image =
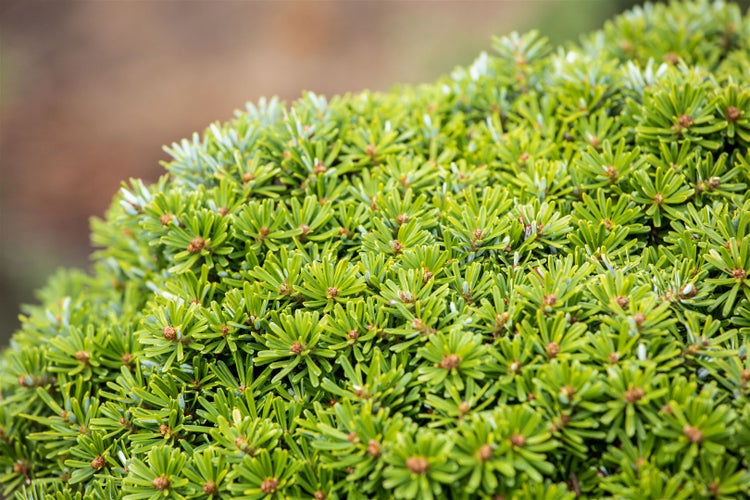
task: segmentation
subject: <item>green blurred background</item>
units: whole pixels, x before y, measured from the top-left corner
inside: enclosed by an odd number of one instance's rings
[[[599,28],[606,19],[638,2],[626,0],[441,1],[74,1],[4,0],[0,5],[0,306],[0,346],[18,326],[19,305],[34,301],[34,292],[58,266],[87,267],[90,252],[88,218],[103,213],[123,179],[138,177],[153,181],[161,174],[162,146],[189,136],[216,120],[226,120],[246,102],[274,94],[289,102],[306,90],[328,95],[365,89],[386,90],[396,83],[422,83],[472,61],[481,50],[489,50],[491,36],[538,28],[555,43],[578,39],[579,35]]]

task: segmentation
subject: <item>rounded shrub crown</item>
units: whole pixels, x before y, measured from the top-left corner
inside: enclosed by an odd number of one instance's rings
[[[326,98],[309,93],[288,107],[273,99],[250,105],[231,121],[169,147],[168,173],[152,186],[135,179],[123,186],[104,220],[93,220],[94,264],[91,273],[61,272],[40,293],[41,305],[29,307],[0,364],[0,480],[5,494],[25,498],[250,498],[567,498],[575,496],[637,498],[741,497],[750,494],[750,59],[750,19],[722,1],[637,7],[569,49],[553,49],[535,32],[495,39],[492,52],[430,85]]]

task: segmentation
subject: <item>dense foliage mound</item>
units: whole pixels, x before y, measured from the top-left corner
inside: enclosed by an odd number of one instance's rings
[[[170,148],[169,173],[150,187],[135,179],[123,187],[104,221],[94,220],[95,263],[92,273],[64,272],[54,277],[29,309],[0,364],[0,476],[5,492],[23,498],[393,498],[565,498],[579,495],[653,498],[738,497],[750,494],[750,73],[750,18],[718,1],[635,8],[572,48],[553,50],[535,33],[496,39],[493,52],[431,85],[325,99],[309,93],[287,109],[276,100],[265,101]]]

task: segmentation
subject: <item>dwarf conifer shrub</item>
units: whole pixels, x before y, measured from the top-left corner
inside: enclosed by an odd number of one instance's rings
[[[273,98],[248,107],[231,121],[169,147],[168,173],[152,186],[135,179],[123,186],[104,220],[93,220],[94,264],[92,272],[65,271],[53,277],[40,295],[40,305],[29,307],[0,364],[0,477],[5,495],[35,499],[332,498],[738,498],[750,494],[750,22],[735,6],[709,1],[637,7],[569,49],[553,49],[535,32],[495,39],[492,52],[430,85],[330,98],[307,94],[287,108]]]

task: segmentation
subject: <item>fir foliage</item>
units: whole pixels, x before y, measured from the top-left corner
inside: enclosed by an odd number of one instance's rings
[[[51,278],[0,359],[0,482],[3,494],[36,499],[122,498],[126,500],[169,498],[571,498],[577,496],[631,498],[740,498],[750,492],[750,16],[720,0],[635,7],[571,48],[553,48],[536,32],[495,39],[492,52],[430,85],[326,98],[309,93],[288,107],[275,99],[265,100],[171,147],[167,174],[152,186],[135,179],[123,185],[105,219],[93,221],[93,272],[66,271]]]

